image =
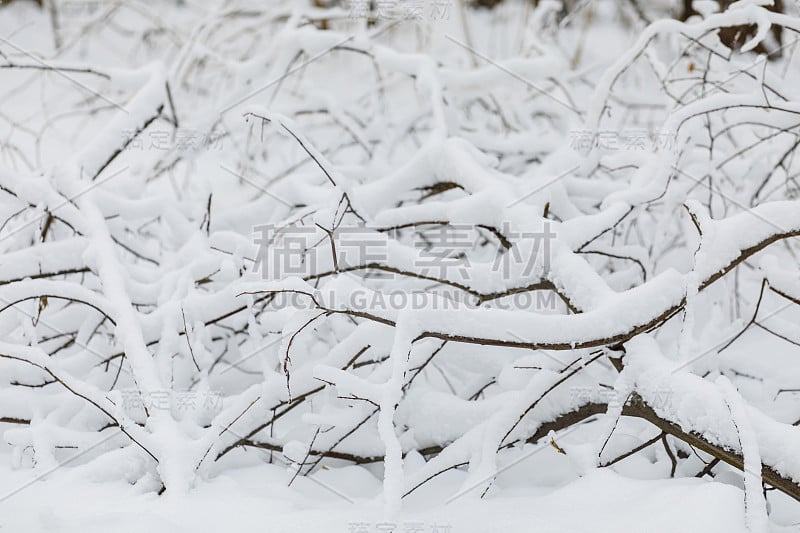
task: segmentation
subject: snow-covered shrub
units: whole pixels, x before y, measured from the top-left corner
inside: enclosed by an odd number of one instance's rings
[[[635,44],[600,70],[586,68],[603,50],[567,53],[563,44],[583,41],[587,28],[553,27],[560,4],[543,1],[530,8],[520,50],[499,62],[482,54],[481,34],[442,33],[430,17],[417,24],[358,18],[345,8],[235,7],[205,13],[175,5],[162,12],[125,2],[82,12],[61,11],[52,58],[41,59],[22,46],[2,40],[5,136],[0,188],[5,222],[2,226],[0,412],[20,463],[56,464],[63,448],[84,450],[91,466],[169,491],[185,491],[225,468],[230,457],[255,447],[303,475],[347,464],[382,465],[386,506],[397,511],[403,498],[450,469],[467,470],[460,493],[486,494],[516,451],[544,445],[566,455],[575,475],[597,466],[623,467],[625,458],[660,445],[664,451],[647,466],[662,476],[710,476],[721,462],[743,470],[749,525],[764,526],[762,483],[800,500],[798,405],[789,392],[797,387],[797,329],[789,319],[800,299],[796,236],[800,235],[797,186],[798,71],[790,53],[774,63],[748,53],[778,25],[790,44],[800,21],[747,1],[688,24],[665,18],[643,27]],[[736,53],[719,42],[718,29],[752,23],[758,33]],[[637,13],[605,2],[593,15],[608,25]],[[409,454],[426,458],[412,473],[402,467]],[[128,465],[123,475],[107,466],[114,460]],[[163,22],[174,17],[188,23],[178,28]]]

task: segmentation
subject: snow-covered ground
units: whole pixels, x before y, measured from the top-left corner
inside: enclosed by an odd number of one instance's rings
[[[286,468],[252,460],[201,483],[187,495],[157,495],[119,481],[94,482],[90,475],[63,470],[31,485],[32,472],[2,468],[2,491],[17,493],[1,502],[4,530],[32,532],[59,531],[80,533],[199,532],[262,530],[289,532],[326,531],[336,533],[391,531],[438,533],[484,533],[488,531],[599,532],[639,531],[646,532],[745,532],[741,490],[728,484],[691,479],[669,480],[637,480],[606,470],[597,470],[562,486],[531,486],[531,481],[548,475],[541,471],[553,457],[521,465],[514,481],[500,497],[481,499],[468,495],[444,505],[444,501],[459,482],[456,475],[417,498],[411,499],[402,515],[389,520],[383,515],[382,504],[370,496],[380,489],[380,479],[359,466],[321,471],[313,477],[352,500],[348,501],[307,479],[288,489]]]

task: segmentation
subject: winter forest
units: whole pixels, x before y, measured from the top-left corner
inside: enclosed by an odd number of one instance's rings
[[[409,533],[800,532],[800,2],[782,0],[5,0],[0,1],[0,531],[98,533],[244,532]]]

